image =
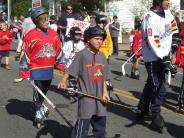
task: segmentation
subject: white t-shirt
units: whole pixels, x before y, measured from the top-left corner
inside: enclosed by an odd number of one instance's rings
[[[49,24],[50,28],[51,28],[55,31],[57,32],[57,24]]]
[[[85,46],[83,42],[81,40],[76,43],[73,42],[73,40],[69,40],[71,41],[66,42],[63,47],[63,52],[65,61],[65,65],[67,69],[68,68],[74,59],[76,54],[80,51],[85,48]]]

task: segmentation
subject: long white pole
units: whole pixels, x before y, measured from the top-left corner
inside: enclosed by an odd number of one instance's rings
[[[8,23],[10,21],[11,11],[11,1],[9,0],[7,0],[8,6],[7,4],[8,8]]]

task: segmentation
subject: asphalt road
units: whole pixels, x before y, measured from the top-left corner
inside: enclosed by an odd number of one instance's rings
[[[71,129],[66,122],[66,120],[73,125],[75,124],[77,113],[77,103],[75,99],[71,99],[64,94],[61,90],[58,90],[56,86],[60,79],[61,75],[57,70],[55,73],[55,77],[52,83],[52,85],[47,95],[56,105],[62,114],[62,116],[56,112],[48,105],[50,108],[50,112],[49,116],[45,121],[45,126],[40,129],[35,128],[32,122],[33,118],[32,105],[32,87],[29,81],[25,80],[19,83],[13,83],[13,79],[18,76],[18,62],[11,59],[11,65],[13,68],[12,70],[8,71],[3,68],[0,68],[0,117],[1,121],[0,126],[0,137],[3,138],[61,138],[68,138],[70,135]],[[181,70],[179,70],[180,73],[172,81],[172,85],[167,87],[167,106],[162,108],[162,113],[164,117],[166,125],[164,134],[160,134],[150,129],[150,122],[146,122],[142,124],[137,124],[135,120],[135,113],[131,110],[127,108],[112,105],[108,104],[107,129],[107,138],[118,138],[116,137],[125,138],[173,138],[171,137],[180,138],[184,138],[184,115],[180,114],[174,112],[173,107],[177,100],[177,96],[180,88],[182,77]],[[131,105],[136,106],[141,95],[142,90],[144,86],[147,75],[144,66],[144,64],[141,60],[140,69],[140,73],[141,75],[140,80],[135,80],[129,77],[130,72],[131,64],[127,64],[125,67],[127,74],[126,76],[122,76],[121,70],[121,66],[127,58],[127,49],[122,47],[119,56],[112,56],[110,63],[112,75],[111,81],[115,87],[114,91],[110,93],[113,101],[119,103],[123,105]],[[91,128],[89,132],[89,137],[93,137]],[[16,53],[12,50],[11,54],[12,58]]]

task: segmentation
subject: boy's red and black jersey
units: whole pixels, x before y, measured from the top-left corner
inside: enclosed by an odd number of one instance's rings
[[[20,72],[21,70],[24,72],[30,71],[30,78],[33,80],[47,80],[52,79],[53,75],[53,71],[55,64],[61,57],[61,43],[60,39],[58,35],[54,30],[50,29],[49,28],[47,33],[44,33],[36,29],[34,29],[27,33],[24,40],[23,50],[24,48],[23,53],[21,56],[20,67]]]
[[[6,31],[4,31],[0,30],[0,51],[6,51],[11,50],[11,45],[13,37],[12,32],[8,30]]]

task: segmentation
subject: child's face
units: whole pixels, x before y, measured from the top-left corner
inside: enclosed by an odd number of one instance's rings
[[[74,39],[76,40],[80,40],[81,39],[81,35],[80,34],[76,34],[75,36],[74,34]]]
[[[48,14],[44,14],[40,15],[36,20],[37,20],[37,27],[42,30],[47,30],[48,28],[48,23],[49,25],[48,18]]]
[[[55,23],[57,21],[52,19],[50,21],[51,23]]]
[[[7,29],[7,24],[5,23],[0,23],[0,28],[2,31],[6,31]]]
[[[91,49],[99,50],[100,46],[101,47],[103,43],[103,37],[101,36],[97,36],[90,38],[88,42],[89,47],[93,48]]]

